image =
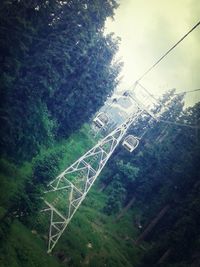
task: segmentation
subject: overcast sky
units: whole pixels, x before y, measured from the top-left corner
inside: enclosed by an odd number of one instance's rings
[[[116,36],[121,37],[121,42],[119,52],[117,56],[121,58],[124,63],[124,67],[122,73],[123,79],[120,87],[126,88],[131,86],[140,76],[189,30],[200,20],[200,0],[120,0],[120,5],[116,11],[114,21],[108,20],[106,24],[106,33],[114,32]],[[155,94],[162,94],[165,90],[176,88],[178,92],[185,90],[190,90],[200,88],[200,25],[152,71],[140,82],[150,91]],[[188,94],[186,100],[188,105],[200,100],[200,91]]]

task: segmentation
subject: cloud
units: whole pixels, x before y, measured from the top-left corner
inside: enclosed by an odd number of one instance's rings
[[[118,36],[122,38],[119,54],[124,62],[124,68],[122,74],[124,77],[121,87],[129,86],[137,79],[176,42],[199,20],[200,8],[200,1],[196,0],[170,0],[166,1],[154,0],[149,1],[143,0],[124,0],[120,2],[120,6],[116,12],[115,21],[108,21],[106,25],[107,27],[107,32],[112,31]],[[200,82],[199,74],[200,60],[199,46],[200,40],[200,27],[199,27],[191,34],[150,73],[143,80],[144,85],[151,90],[155,94],[163,92],[168,89],[175,87],[180,91],[187,89],[200,88]],[[191,104],[196,101],[200,101],[200,93],[187,95],[187,103]]]

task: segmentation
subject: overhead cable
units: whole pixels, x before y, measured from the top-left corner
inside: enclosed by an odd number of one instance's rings
[[[198,91],[200,91],[200,87],[199,89],[195,89],[187,91],[179,92],[180,93],[175,93],[175,95],[184,94],[190,93]]]
[[[173,94],[175,95],[184,94],[191,93],[195,92],[200,91],[200,87],[199,89],[195,89],[186,91],[183,91],[179,92]],[[159,97],[162,95],[156,94],[154,94],[150,93],[145,87],[146,91],[148,91],[148,93],[152,98],[153,96],[155,100],[157,98],[155,97]],[[143,87],[144,89],[144,86],[140,84],[142,88]]]
[[[174,122],[166,120],[158,119],[161,123],[162,122],[169,124],[174,124],[178,126],[190,127],[191,128],[200,129],[200,127],[196,125],[192,125],[176,122]]]
[[[200,20],[196,25],[191,28],[181,39],[177,42],[158,60],[148,69],[145,71],[143,75],[138,78],[136,82],[138,82],[142,80],[154,67],[155,69],[155,66],[159,64],[171,51],[180,43],[194,30],[200,25]]]

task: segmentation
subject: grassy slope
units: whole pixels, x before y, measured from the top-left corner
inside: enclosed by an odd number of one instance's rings
[[[98,182],[91,190],[82,205],[77,212],[68,228],[58,243],[53,252],[54,257],[46,254],[46,242],[44,242],[44,235],[34,234],[26,227],[16,220],[13,222],[7,241],[1,254],[1,259],[0,266],[19,267],[39,266],[43,267],[48,266],[96,266],[112,266],[116,267],[121,266],[134,266],[140,253],[133,246],[132,241],[136,233],[132,221],[132,215],[130,211],[121,221],[116,222],[114,217],[103,214],[102,210],[107,197],[105,193],[98,192]],[[64,141],[52,149],[64,149],[65,153],[63,160],[60,164],[61,171],[82,154],[95,142],[88,133],[89,129],[86,125],[78,132],[74,134],[66,141]],[[31,171],[31,165],[26,165],[21,169],[26,168],[26,173]]]
[[[12,225],[10,231],[9,235],[1,251],[0,260],[0,267],[31,267],[40,266],[57,267],[61,266],[56,259],[47,255],[45,249],[43,241],[38,237],[33,234],[29,229],[19,222],[20,221],[15,220]]]
[[[138,253],[133,246],[132,239],[135,235],[135,231],[133,226],[131,213],[127,214],[120,222],[116,222],[114,216],[106,216],[102,211],[106,199],[106,195],[98,192],[97,186],[91,189],[91,190],[86,199],[74,217],[71,223],[55,249],[54,253],[61,250],[69,261],[69,266],[117,266],[133,266],[137,261],[137,255]]]

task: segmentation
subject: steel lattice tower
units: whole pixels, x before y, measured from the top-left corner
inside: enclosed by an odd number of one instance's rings
[[[129,94],[137,109],[128,117],[128,119],[99,142],[70,166],[57,177],[49,183],[47,190],[44,197],[45,208],[41,212],[50,213],[50,221],[48,245],[48,253],[50,253],[56,244],[84,199],[96,179],[102,170],[116,148],[126,133],[131,124],[139,118],[143,112],[146,112],[152,116],[152,115],[139,100],[136,99],[135,95]]]

